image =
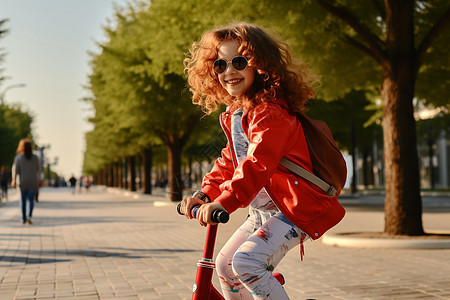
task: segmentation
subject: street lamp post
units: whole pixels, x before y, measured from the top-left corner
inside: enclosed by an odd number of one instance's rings
[[[4,118],[4,101],[6,92],[14,88],[19,88],[24,87],[27,85],[24,83],[21,83],[17,84],[13,84],[8,86],[0,93],[1,109],[1,117],[0,121],[3,122]]]
[[[12,89],[15,88],[19,88],[24,87],[27,85],[24,83],[21,83],[17,84],[13,84],[9,86],[6,87],[0,95],[1,103],[2,107],[4,104],[4,98],[7,91]]]
[[[49,160],[47,163],[47,175],[48,185],[49,187],[53,185],[51,183],[51,166],[59,164],[58,163],[58,157],[56,157],[55,156],[53,164],[52,162],[51,164]],[[56,187],[58,186],[55,180],[55,184],[53,186]]]
[[[48,145],[44,145],[39,148],[40,163],[39,178],[43,182],[45,178],[44,171],[44,165],[46,161],[45,159],[44,150],[49,149],[50,149],[51,145],[49,143]]]

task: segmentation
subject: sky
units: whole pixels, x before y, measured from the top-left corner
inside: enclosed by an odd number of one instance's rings
[[[0,83],[0,94],[11,85],[24,84],[26,86],[8,89],[3,96],[5,104],[19,103],[34,116],[33,129],[36,144],[40,146],[50,145],[50,148],[45,150],[45,155],[51,163],[58,162],[50,168],[66,178],[72,175],[81,176],[85,143],[85,133],[93,128],[86,119],[93,114],[90,106],[80,99],[91,96],[86,87],[90,70],[88,52],[100,53],[96,42],[105,42],[104,27],[113,16],[115,5],[124,6],[130,1],[124,0],[0,0],[0,20],[9,19],[2,29],[8,29],[9,33],[0,38],[0,46],[7,55],[0,67],[4,71],[0,74],[8,78]]]

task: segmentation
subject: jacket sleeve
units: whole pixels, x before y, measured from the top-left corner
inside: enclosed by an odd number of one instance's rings
[[[288,153],[290,148],[294,146],[296,141],[295,130],[298,125],[296,117],[291,115],[284,109],[280,106],[275,104],[264,104],[260,107],[256,108],[252,114],[246,116],[248,123],[248,131],[247,135],[250,143],[247,156],[237,167],[231,179],[224,182],[220,187],[223,193],[215,200],[219,203],[230,213],[240,207],[244,207],[248,206],[255,196],[264,186],[268,184],[276,168],[278,167],[280,159]]]
[[[221,152],[221,156],[216,160],[212,169],[208,174],[204,177],[202,185],[202,191],[213,201],[221,194],[220,185],[224,182],[231,179],[234,172],[234,168],[231,151],[230,150],[229,143],[225,148],[223,148]]]

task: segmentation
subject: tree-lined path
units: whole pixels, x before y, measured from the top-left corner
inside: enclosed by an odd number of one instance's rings
[[[204,231],[197,223],[175,214],[175,204],[163,194],[146,196],[95,187],[91,192],[73,195],[68,189],[41,189],[40,201],[36,207],[32,225],[21,225],[17,195],[11,195],[10,202],[0,208],[0,299],[190,299],[196,268],[196,261],[202,254]],[[306,256],[304,262],[300,261],[298,249],[293,250],[277,269],[285,275],[287,282],[286,287],[291,299],[413,299],[417,298],[446,299],[450,298],[450,250],[368,249],[330,247],[318,241],[306,244]],[[346,199],[348,213],[344,221],[333,231],[340,232],[366,230],[381,231],[383,226],[383,211],[377,205],[373,207],[364,204],[372,198]],[[445,230],[450,233],[450,208],[426,209],[449,202],[438,199],[429,206],[425,205],[424,226],[427,230]],[[220,248],[246,216],[246,211],[242,210],[232,215],[230,223],[220,227],[216,249]]]

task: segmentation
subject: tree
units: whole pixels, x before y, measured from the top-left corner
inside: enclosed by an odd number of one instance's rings
[[[118,7],[114,17],[116,22],[104,28],[109,41],[99,45],[102,51],[98,54],[91,53],[92,58],[91,63],[92,72],[89,77],[89,88],[94,96],[89,100],[95,111],[95,116],[89,120],[95,125],[94,130],[87,137],[87,153],[85,157],[85,169],[94,172],[114,164],[117,173],[121,172],[122,161],[126,159],[127,171],[135,172],[130,163],[135,160],[135,156],[142,156],[144,171],[144,193],[151,193],[151,184],[150,180],[151,168],[152,147],[157,143],[149,119],[154,117],[145,106],[146,98],[142,96],[142,91],[151,88],[152,83],[138,74],[142,64],[149,63],[144,54],[139,48],[141,36],[136,34],[136,11],[130,5],[126,8]],[[131,176],[130,188],[135,189],[134,176]],[[129,186],[127,181],[124,186]]]
[[[383,115],[386,193],[385,208],[385,233],[392,234],[420,235],[424,233],[421,218],[422,211],[420,191],[420,183],[415,126],[412,101],[415,95],[415,87],[419,71],[423,64],[427,52],[433,52],[432,44],[446,28],[450,20],[450,10],[448,2],[440,2],[434,1],[435,7],[432,2],[420,1],[385,1],[385,8],[377,7],[380,13],[378,17],[380,25],[378,32],[373,30],[348,7],[332,4],[327,1],[322,0],[318,2],[324,9],[349,26],[357,34],[344,36],[347,43],[361,51],[374,60],[381,68],[382,77],[381,94],[384,100]],[[384,38],[380,38],[380,33],[384,33]],[[418,43],[414,38],[419,37]]]
[[[431,46],[450,21],[450,11],[448,3],[439,7],[443,13],[433,21],[428,19],[422,20],[423,24],[414,23],[414,16],[431,14],[425,10],[433,10],[431,2],[399,1],[385,1],[385,9],[382,18],[385,28],[384,32],[385,38],[381,40],[377,33],[371,30],[347,7],[330,4],[329,2],[322,0],[318,3],[326,10],[348,25],[358,34],[354,37],[347,35],[347,42],[373,59],[381,66],[382,78],[381,94],[384,100],[383,115],[386,193],[385,208],[385,233],[392,234],[420,235],[424,233],[421,218],[422,211],[420,191],[420,183],[415,126],[412,103],[415,93],[415,86],[418,74],[428,51],[432,51]],[[422,37],[417,44],[415,41],[416,36]],[[426,32],[421,32],[423,27],[428,27]],[[438,11],[432,13],[438,15]]]
[[[3,105],[0,109],[5,120],[0,125],[0,165],[4,165],[10,168],[13,162],[17,146],[21,138],[32,138],[32,130],[31,128],[33,120],[31,113],[24,111],[19,105],[9,106]]]
[[[0,165],[8,167],[12,165],[14,158],[16,149],[20,139],[27,137],[31,139],[32,135],[31,125],[33,121],[33,116],[28,112],[24,110],[18,105],[5,105],[2,98],[2,102],[0,106]],[[9,30],[7,29],[2,29],[8,20],[4,19],[0,21],[0,40]],[[6,55],[3,48],[0,48],[0,64],[4,61]],[[5,78],[1,74],[4,69],[0,69],[0,87]],[[5,95],[0,95],[1,98]]]
[[[125,133],[119,136],[129,147],[143,149],[148,154],[148,146],[156,143],[155,137],[167,147],[169,164],[169,182],[172,200],[181,200],[183,185],[181,178],[181,152],[188,139],[201,117],[201,112],[191,105],[189,95],[185,90],[185,80],[183,76],[182,56],[170,59],[178,59],[179,67],[178,73],[169,70],[165,67],[168,63],[160,52],[153,51],[154,46],[164,42],[155,37],[156,27],[153,9],[141,4],[134,8],[130,6],[116,12],[115,16],[117,24],[105,29],[110,41],[101,46],[102,52],[92,59],[93,72],[90,77],[91,89],[95,97],[94,104],[96,111],[96,117],[91,120],[97,124],[109,122],[108,131],[114,128]],[[155,61],[164,63],[161,71],[153,66]],[[125,144],[118,153],[124,155]],[[102,106],[106,108],[105,113],[101,111]]]

